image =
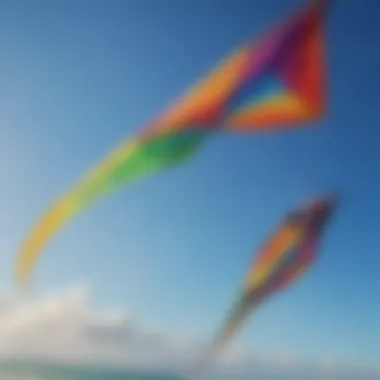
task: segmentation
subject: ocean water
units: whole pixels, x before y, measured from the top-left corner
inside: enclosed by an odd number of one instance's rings
[[[96,367],[91,367],[58,365],[34,363],[16,362],[0,362],[0,380],[188,380],[182,376],[170,374],[147,373],[108,369]],[[216,374],[199,377],[197,380],[380,380],[380,373],[362,375],[346,373],[345,375],[331,374],[318,374],[311,372],[301,374],[278,373],[274,374],[262,373],[238,375]]]

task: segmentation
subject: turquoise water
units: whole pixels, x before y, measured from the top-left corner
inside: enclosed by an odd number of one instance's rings
[[[56,365],[52,365],[32,363],[18,362],[0,362],[0,380],[187,380],[182,376],[168,374],[146,373],[108,369],[96,367],[92,367]],[[203,376],[195,380],[380,380],[380,374],[366,375],[362,375],[346,373],[345,375],[331,374],[318,374],[311,372],[312,373],[294,374],[264,374],[260,374],[230,375],[224,374]]]

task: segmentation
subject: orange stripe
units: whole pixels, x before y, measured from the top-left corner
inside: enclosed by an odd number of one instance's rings
[[[177,128],[185,128],[186,124],[194,122],[194,119],[199,119],[199,113],[204,114],[205,106],[209,109],[214,110],[222,106],[225,100],[233,89],[236,84],[240,82],[241,78],[245,71],[245,68],[252,53],[252,45],[239,50],[223,63],[207,77],[203,81],[199,81],[193,89],[191,90],[172,107],[157,120],[158,129],[163,130]]]
[[[301,230],[287,224],[279,228],[281,229],[268,241],[259,254],[258,259],[252,266],[250,271],[245,281],[245,285],[250,289],[260,285],[264,282],[273,265],[286,253],[288,248],[295,243],[301,234]]]

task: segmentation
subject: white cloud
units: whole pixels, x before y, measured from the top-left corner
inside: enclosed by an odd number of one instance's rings
[[[37,300],[18,300],[0,296],[0,358],[14,358],[48,360],[77,363],[93,363],[119,366],[170,369],[176,370],[190,366],[202,351],[202,345],[190,337],[173,332],[156,331],[138,325],[124,313],[117,311],[99,312],[91,308],[89,291],[87,287],[78,286]],[[356,364],[351,361],[325,360],[306,360],[293,355],[281,353],[245,353],[232,349],[219,360],[218,370],[269,373],[326,373],[335,375],[341,373],[378,373],[380,379],[380,368]]]

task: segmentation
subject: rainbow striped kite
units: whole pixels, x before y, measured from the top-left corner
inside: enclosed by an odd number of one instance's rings
[[[337,206],[337,197],[324,197],[290,213],[272,236],[266,242],[249,270],[237,299],[225,323],[195,370],[195,374],[207,368],[217,354],[228,342],[232,340],[238,331],[243,327],[252,311],[260,307],[264,301],[278,292],[284,290],[301,277],[313,263],[316,257],[318,245],[324,227]]]
[[[277,28],[264,35],[255,43],[248,44],[232,55],[166,112],[151,123],[142,133],[131,140],[123,143],[80,181],[52,205],[36,224],[21,247],[16,266],[16,277],[21,284],[26,285],[36,260],[45,245],[59,229],[80,211],[107,194],[146,174],[155,172],[182,162],[197,151],[205,140],[217,130],[256,131],[276,130],[317,120],[325,114],[325,89],[322,23],[324,12],[324,5],[322,1],[313,2],[284,22]]]

